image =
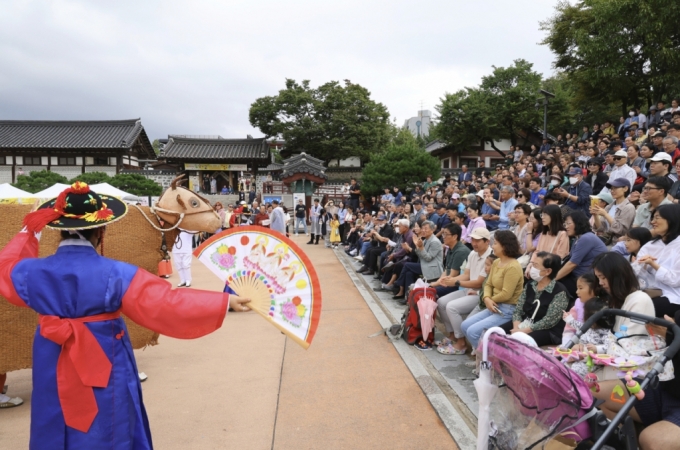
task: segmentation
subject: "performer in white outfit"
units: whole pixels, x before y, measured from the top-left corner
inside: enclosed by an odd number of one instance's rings
[[[180,282],[177,287],[190,287],[192,279],[191,274],[192,252],[192,239],[193,235],[181,229],[178,237],[173,245],[172,252],[172,257],[174,261],[176,269],[180,278]]]

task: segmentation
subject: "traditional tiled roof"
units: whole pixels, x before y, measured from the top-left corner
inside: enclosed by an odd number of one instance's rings
[[[265,139],[266,138],[250,139],[222,139],[188,138],[171,136],[164,149],[164,155],[167,160],[245,160],[249,161],[256,160],[265,161],[270,161],[270,148]]]
[[[323,165],[323,161],[303,153],[283,161],[282,178],[286,178],[298,173],[307,173],[322,178],[326,179],[325,171],[326,169]]]
[[[0,121],[0,148],[29,149],[116,149],[133,147],[138,140],[146,152],[153,156],[153,149],[139,118],[130,120],[98,121]]]

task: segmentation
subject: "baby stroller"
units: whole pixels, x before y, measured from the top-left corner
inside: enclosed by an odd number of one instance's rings
[[[474,382],[479,398],[478,450],[496,450],[541,449],[550,438],[563,433],[579,441],[590,437],[589,419],[597,413],[589,387],[581,378],[558,360],[541,349],[526,344],[517,339],[518,335],[507,336],[501,328],[495,327],[487,330],[482,340],[482,359],[479,370],[479,378]]]
[[[478,450],[542,449],[554,436],[561,435],[577,442],[591,440],[596,443],[589,447],[582,444],[577,448],[602,449],[614,432],[618,436],[619,447],[628,450],[638,450],[636,434],[632,419],[628,415],[637,398],[631,395],[613,420],[609,421],[597,408],[599,401],[594,401],[588,385],[575,373],[561,363],[558,359],[539,349],[522,343],[512,337],[506,336],[501,328],[492,328],[486,332],[482,340],[482,356],[479,378],[475,383],[479,396]],[[592,316],[575,335],[566,347],[570,348],[579,342],[579,338],[596,322],[604,317],[626,317],[636,322],[662,326],[672,332],[673,340],[646,375],[640,385],[641,391],[656,384],[665,364],[680,350],[680,327],[672,322],[626,311],[609,309],[598,312]]]
[[[605,309],[595,314],[585,322],[581,329],[577,331],[565,348],[569,349],[579,342],[580,336],[593,326],[596,322],[605,317],[613,319],[617,316],[629,318],[633,322],[643,324],[651,324],[666,328],[669,332],[667,338],[672,335],[673,339],[661,356],[657,359],[652,368],[646,374],[640,383],[640,390],[658,386],[660,373],[664,372],[664,367],[680,350],[680,326],[670,321],[623,310]],[[600,412],[590,421],[592,433],[592,438],[595,442],[591,449],[599,450],[605,445],[610,437],[616,433],[619,441],[624,443],[626,450],[638,450],[637,436],[632,419],[629,414],[638,398],[634,395],[630,395],[626,402],[616,415],[613,420],[609,421]]]

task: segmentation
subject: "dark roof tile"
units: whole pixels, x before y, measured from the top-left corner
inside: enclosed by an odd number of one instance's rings
[[[266,138],[250,139],[214,139],[192,138],[183,138],[171,136],[168,143],[164,149],[164,155],[166,159],[183,160],[199,159],[206,160],[230,159],[255,160],[270,160],[270,148],[265,139]]]

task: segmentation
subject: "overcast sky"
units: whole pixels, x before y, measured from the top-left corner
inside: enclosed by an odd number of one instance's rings
[[[113,2],[4,0],[0,17],[0,119],[88,120],[141,118],[151,140],[172,134],[221,135],[230,139],[262,134],[247,121],[250,104],[260,96],[274,95],[284,87],[285,78],[309,79],[314,87],[328,81],[348,79],[371,90],[373,99],[383,103],[400,125],[423,107],[433,111],[443,93],[474,85],[495,66],[507,66],[520,57],[534,63],[536,70],[549,76],[553,57],[546,47],[538,45],[543,36],[538,23],[553,14],[554,0],[488,0],[484,1],[440,0],[341,0],[314,0],[182,1],[118,0]]]

